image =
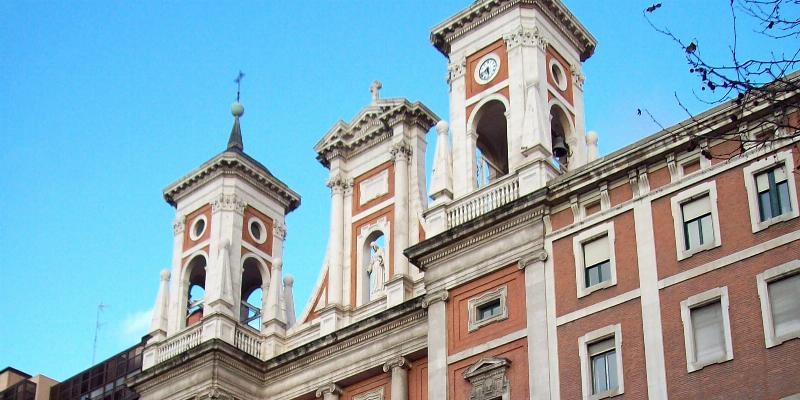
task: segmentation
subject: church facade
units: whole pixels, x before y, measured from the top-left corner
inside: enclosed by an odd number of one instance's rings
[[[234,122],[227,149],[165,189],[164,198],[175,207],[173,269],[162,272],[150,333],[135,350],[138,365],[121,380],[141,400],[229,399],[420,400],[575,399],[800,398],[800,214],[798,185],[800,161],[800,93],[793,91],[746,109],[727,103],[603,157],[597,157],[597,134],[585,131],[581,64],[593,54],[596,40],[559,0],[482,0],[434,27],[430,41],[448,62],[450,113],[447,123],[422,104],[403,99],[380,98],[380,82],[372,84],[372,101],[348,122],[338,121],[315,146],[318,161],[329,170],[330,232],[325,258],[310,302],[295,312],[291,277],[281,274],[286,215],[300,206],[300,196],[245,151],[239,121],[245,108],[234,102]],[[426,135],[435,130],[434,165],[425,166]],[[732,131],[751,142],[719,139]]]

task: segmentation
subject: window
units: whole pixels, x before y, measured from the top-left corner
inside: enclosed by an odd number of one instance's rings
[[[614,229],[613,222],[608,222],[589,229],[575,236],[573,240],[573,250],[575,255],[577,296],[582,297],[587,295],[596,290],[602,289],[616,284],[616,278],[614,248]]]
[[[743,169],[746,189],[747,189],[752,228],[753,233],[764,229],[773,224],[787,220],[798,216],[798,209],[794,176],[792,173],[794,166],[790,151],[785,151],[755,162]]]
[[[757,276],[757,283],[760,300],[764,327],[766,348],[773,347],[793,338],[800,338],[800,294],[800,260],[796,260],[770,269]]]
[[[728,296],[726,287],[712,289],[691,297],[681,302],[681,314],[683,322],[687,367],[688,372],[696,371],[708,365],[727,361],[733,358],[729,318],[728,317]]]
[[[468,331],[472,332],[485,325],[503,320],[508,318],[508,310],[506,305],[507,291],[507,286],[501,286],[478,297],[468,300],[469,318],[468,327]]]
[[[579,352],[581,363],[583,398],[593,400],[614,396],[624,393],[624,388],[621,349],[621,326],[616,324],[593,331],[579,338]]]
[[[690,201],[681,205],[683,218],[684,246],[685,250],[698,249],[704,245],[712,243],[714,239],[713,225],[711,213],[710,200],[708,196],[703,197]]]
[[[715,181],[699,184],[676,195],[671,199],[673,218],[675,228],[677,256],[679,260],[684,259],[698,252],[719,246],[721,241],[717,210],[717,199]]]

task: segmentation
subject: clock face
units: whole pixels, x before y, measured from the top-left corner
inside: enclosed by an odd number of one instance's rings
[[[499,70],[500,64],[499,58],[496,54],[492,53],[483,58],[477,65],[474,75],[475,80],[480,84],[485,84],[491,81],[496,75]]]

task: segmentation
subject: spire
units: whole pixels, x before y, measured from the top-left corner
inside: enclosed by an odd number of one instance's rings
[[[152,315],[150,332],[152,336],[161,335],[165,335],[167,331],[167,318],[169,299],[169,287],[170,273],[167,269],[160,272],[160,284],[155,304]]]
[[[227,146],[227,150],[234,150],[243,151],[243,144],[242,137],[239,120],[244,112],[244,107],[238,100],[232,104],[231,108],[231,112],[234,117],[234,124],[231,131],[228,142]]]
[[[452,200],[453,196],[452,187],[452,156],[448,139],[448,131],[449,127],[446,121],[439,121],[436,126],[437,134],[437,138],[431,182],[429,190],[429,196],[433,199],[435,204]]]

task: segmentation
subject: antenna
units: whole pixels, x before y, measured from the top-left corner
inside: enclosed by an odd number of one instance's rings
[[[240,84],[242,79],[244,78],[245,74],[240,70],[237,77],[234,81],[237,85],[237,96],[236,101],[239,102],[240,98]]]
[[[110,306],[101,302],[97,307],[96,317],[96,321],[94,337],[93,342],[92,363],[90,364],[94,365],[95,363],[96,351],[97,349],[98,335],[100,328],[102,325],[100,321],[100,315],[102,311],[106,308],[110,307]]]

